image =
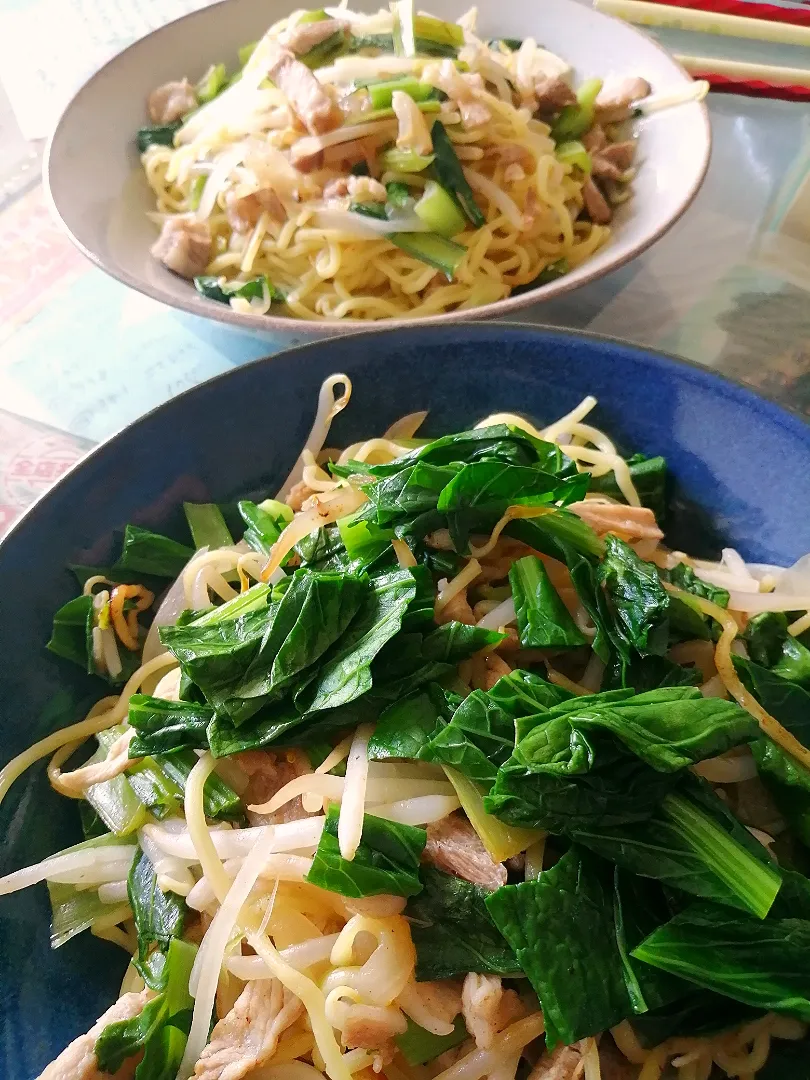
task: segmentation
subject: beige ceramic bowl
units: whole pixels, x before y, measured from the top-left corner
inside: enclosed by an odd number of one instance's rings
[[[584,264],[557,281],[475,310],[407,320],[321,322],[299,320],[277,315],[245,315],[198,295],[192,284],[167,271],[148,254],[157,232],[145,213],[153,207],[151,193],[140,169],[133,135],[145,121],[145,100],[151,89],[175,77],[198,78],[211,63],[223,61],[236,68],[238,47],[259,37],[267,27],[297,6],[289,0],[226,0],[175,21],[132,45],[95,74],[69,103],[48,145],[44,168],[46,185],[56,212],[77,246],[99,267],[128,286],[175,308],[255,331],[263,329],[332,334],[342,331],[421,323],[447,323],[464,318],[505,316],[529,305],[567,293],[622,266],[660,238],[688,208],[704,179],[710,153],[710,132],[706,107],[694,102],[656,113],[639,121],[640,171],[634,183],[634,198],[617,213],[612,241]],[[572,64],[577,79],[623,73],[644,76],[656,93],[677,90],[691,81],[681,67],[644,33],[573,0],[478,0],[478,27],[482,37],[531,37]],[[436,15],[454,21],[470,6],[463,0],[432,0],[424,6]],[[352,0],[351,8],[372,11],[380,6],[379,0]]]

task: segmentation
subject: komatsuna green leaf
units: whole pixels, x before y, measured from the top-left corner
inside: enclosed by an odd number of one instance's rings
[[[589,853],[573,847],[549,870],[536,879],[498,889],[486,899],[488,911],[514,951],[520,965],[541,1000],[549,1050],[560,1044],[567,1045],[615,1026],[634,1012],[626,989],[614,924],[612,869]]]
[[[407,1017],[407,1030],[402,1034],[395,1037],[394,1041],[408,1064],[414,1066],[430,1062],[443,1053],[459,1045],[469,1036],[463,1016],[459,1015],[455,1020],[453,1031],[447,1035],[436,1035],[428,1031]]]
[[[752,751],[760,776],[773,795],[778,806],[797,836],[806,844],[810,846],[810,771],[765,735],[752,744]],[[776,673],[741,657],[734,656],[734,663],[745,685],[769,713],[805,746],[810,746],[810,693],[797,683],[786,680]]]
[[[557,503],[565,504],[582,498],[587,490],[588,473],[581,473],[572,478],[565,478],[530,467],[507,464],[497,461],[478,461],[465,465],[446,485],[438,498],[437,509],[446,516],[451,537],[456,551],[463,552],[467,550],[470,533],[474,530],[485,532],[492,528],[510,505],[547,506]]]
[[[666,512],[666,490],[667,470],[665,458],[658,456],[648,458],[641,454],[636,454],[627,459],[631,479],[642,504],[653,511],[659,523],[663,522]],[[620,501],[626,501],[615,479],[615,473],[611,470],[598,477],[591,477],[590,491],[608,495]]]
[[[227,622],[201,627],[195,624],[161,629],[161,639],[179,660],[184,671],[203,692],[207,700],[216,710],[224,712],[238,725],[302,681],[308,671],[345,632],[363,600],[368,588],[367,580],[353,575],[297,570],[278,605],[252,611]]]
[[[784,612],[765,612],[753,617],[746,626],[743,636],[746,642],[751,660],[771,670],[775,674],[786,680],[796,683],[805,688],[810,688],[810,650],[796,637],[788,633],[788,619]]]
[[[376,521],[379,526],[393,525],[403,518],[414,518],[427,512],[436,510],[440,494],[462,467],[458,465],[438,466],[419,461],[407,468],[402,469],[393,474],[363,485],[363,489],[376,509]]]
[[[162,535],[129,523],[124,532],[121,555],[111,569],[113,574],[118,569],[172,579],[178,576],[194,553],[194,549]]]
[[[384,645],[398,633],[409,605],[416,595],[416,581],[408,569],[398,569],[372,578],[361,605],[345,632],[322,658],[315,678],[295,694],[295,705],[307,714],[344,705],[367,692],[372,686],[371,664]]]
[[[473,972],[509,976],[519,974],[521,969],[514,952],[496,926],[484,903],[489,893],[480,887],[424,864],[421,870],[424,891],[409,901],[404,913],[411,923],[411,934],[417,952],[416,977],[419,982],[453,977]]]
[[[670,603],[669,614],[671,635],[680,640],[691,640],[695,638],[710,640],[715,632],[715,625],[712,619],[684,599],[670,595]],[[728,606],[729,592],[698,578],[693,569],[685,563],[680,563],[668,571],[661,571],[661,577],[685,592],[704,598],[724,608]]]
[[[545,723],[537,725],[516,747],[516,759],[538,772],[547,772],[553,775],[581,775],[594,769],[592,732],[609,733],[645,763],[660,772],[674,772],[723,753],[735,746],[755,740],[759,735],[758,724],[749,713],[734,702],[716,698],[704,698],[695,687],[666,687],[608,704],[585,695],[551,711]]]
[[[46,646],[51,652],[78,665],[89,674],[96,673],[92,658],[93,597],[86,595],[82,595],[67,602],[54,614],[52,635]]]
[[[514,519],[505,526],[505,534],[523,542],[535,550],[570,565],[569,559],[574,555],[592,560],[604,553],[604,543],[584,520],[570,510],[562,509],[554,513],[531,519]]]
[[[632,687],[638,694],[667,687],[700,685],[704,680],[699,668],[680,665],[664,656],[657,655],[633,656],[629,662],[622,661],[620,657],[614,656],[611,664],[606,670],[602,684],[606,689],[624,686]]]
[[[557,444],[538,439],[523,429],[502,424],[478,428],[444,436],[423,445],[388,463],[371,466],[365,463],[351,462],[345,466],[332,466],[332,472],[339,476],[346,477],[359,473],[379,478],[390,476],[419,462],[442,466],[459,462],[467,464],[481,460],[492,460],[514,465],[533,466],[562,477],[574,477],[577,473],[576,465],[562,452]]]
[[[195,946],[178,938],[173,938],[167,951],[166,960],[161,969],[161,993],[147,1003],[143,1010],[133,1018],[108,1024],[96,1041],[94,1051],[99,1069],[105,1073],[116,1073],[127,1059],[142,1051],[143,1057],[135,1070],[135,1080],[171,1080],[175,1077],[183,1056],[194,1002],[188,991],[189,979],[197,951]]]
[[[368,744],[368,755],[371,760],[402,759],[417,759],[425,746],[452,717],[453,711],[446,691],[436,684],[428,683],[423,688],[392,704],[383,711]]]
[[[329,810],[312,866],[305,879],[310,883],[339,894],[356,898],[382,894],[388,894],[407,897],[416,895],[422,888],[419,873],[420,858],[426,842],[426,830],[396,823],[367,814],[364,817],[362,837],[354,859],[350,862],[341,857],[338,839],[339,808],[332,806]]]
[[[372,695],[381,701],[394,701],[428,682],[441,681],[453,675],[458,663],[485,647],[492,647],[501,641],[505,635],[478,627],[455,622],[449,622],[424,635],[420,633],[401,633],[380,652],[372,667],[373,688]]]
[[[484,691],[475,690],[457,708],[449,724],[443,727],[420,749],[419,758],[452,767],[468,778],[490,787],[494,782],[499,766],[508,760],[514,749],[515,737],[514,718],[504,711],[496,701]]]
[[[181,936],[185,917],[185,903],[182,897],[170,892],[164,893],[159,887],[155,870],[147,856],[139,849],[134,857],[127,881],[127,892],[134,919],[138,942],[138,964],[143,965],[153,945],[165,954],[172,939]],[[142,973],[146,979],[148,974],[146,970]]]
[[[641,559],[630,546],[611,533],[605,537],[605,556],[597,571],[597,578],[605,592],[614,622],[608,633],[616,649],[629,660],[631,648],[643,655],[651,653],[663,654],[667,648],[669,597],[662,584],[656,566]]]
[[[766,1012],[772,1011],[810,1021],[810,922],[798,919],[753,919],[715,904],[702,903],[692,905],[647,937],[632,953],[635,958],[701,986]]]
[[[286,504],[273,500],[267,500],[259,505],[248,500],[241,500],[238,504],[238,512],[245,524],[244,541],[253,549],[267,556],[283,530],[292,519],[293,512]]]
[[[550,581],[547,570],[541,560],[535,556],[527,556],[514,562],[509,572],[509,576],[515,607],[520,643],[523,648],[574,647],[586,644],[588,640],[579,629]]]
[[[128,723],[138,732],[129,747],[129,757],[136,758],[157,754],[168,754],[181,749],[208,749],[207,729],[215,713],[211,707],[193,702],[173,701],[141,694],[136,694],[129,700]]]
[[[584,773],[546,770],[539,771],[518,758],[519,748],[498,771],[496,781],[484,801],[486,810],[510,825],[544,830],[561,835],[577,835],[583,830],[600,832],[615,826],[625,826],[650,819],[665,795],[677,786],[678,776],[656,772],[627,751],[608,735],[589,731],[581,740],[580,755],[590,766]]]
[[[687,995],[691,989],[689,985],[676,977],[645,965],[634,958],[631,953],[651,932],[669,919],[670,915],[663,889],[659,883],[642,878],[616,866],[613,875],[613,904],[615,935],[623,972],[624,981],[634,1014],[640,1015],[659,1008]]]
[[[695,777],[684,777],[675,795],[668,794],[653,815],[645,821],[616,826],[596,825],[572,829],[572,839],[634,874],[655,879],[672,888],[763,917],[771,907],[780,887],[781,877],[764,850],[735,818],[714,792]]]

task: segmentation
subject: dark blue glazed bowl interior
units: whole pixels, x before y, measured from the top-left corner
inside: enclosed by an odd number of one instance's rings
[[[590,392],[600,399],[594,422],[611,434],[623,450],[665,455],[673,476],[673,510],[666,528],[668,542],[697,554],[716,554],[724,543],[737,547],[747,559],[787,564],[810,550],[810,429],[801,420],[706,371],[615,342],[512,325],[476,324],[332,339],[236,369],[165,404],[96,450],[38,503],[0,546],[0,698],[3,762],[66,720],[63,706],[89,694],[101,697],[105,688],[44,651],[54,610],[76,592],[67,562],[104,563],[110,555],[115,531],[132,521],[184,539],[181,503],[273,494],[290,469],[310,428],[320,382],[333,371],[348,372],[355,386],[351,404],[334,425],[328,444],[341,445],[382,432],[397,416],[428,408],[427,434],[457,430],[494,411],[518,411],[543,424],[564,413]],[[48,945],[48,903],[44,885],[0,900],[0,1043],[0,1074],[7,1080],[30,1080],[76,1035],[86,1030],[115,998],[126,961],[122,950],[83,934],[54,953]],[[80,838],[76,807],[50,791],[40,765],[19,780],[0,810],[4,840],[0,873],[28,865]]]

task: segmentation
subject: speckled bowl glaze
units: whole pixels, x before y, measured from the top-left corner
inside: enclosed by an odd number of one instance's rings
[[[712,553],[728,541],[750,559],[788,563],[810,549],[810,429],[802,420],[707,371],[614,341],[516,325],[475,324],[347,337],[312,344],[231,371],[168,402],[92,452],[33,507],[0,545],[0,690],[4,761],[54,727],[56,711],[67,702],[103,696],[104,686],[43,651],[55,609],[76,592],[67,562],[104,563],[110,554],[114,531],[131,521],[182,537],[182,500],[223,501],[275,491],[291,467],[309,429],[321,380],[336,370],[350,374],[354,387],[351,405],[336,421],[329,442],[338,446],[381,432],[396,418],[415,409],[428,409],[427,434],[461,429],[494,410],[516,410],[543,424],[564,413],[590,392],[600,400],[596,420],[623,448],[666,455],[675,482],[667,540],[694,553]],[[53,953],[48,944],[48,903],[44,885],[0,900],[0,977],[3,987],[0,1029],[0,1074],[7,1080],[31,1080],[75,1035],[86,1030],[115,997],[125,965],[121,950],[84,934]],[[76,807],[50,792],[41,765],[24,775],[0,810],[3,874],[37,860],[80,838]]]
[[[653,114],[638,123],[640,172],[634,182],[634,196],[616,215],[612,240],[584,264],[555,282],[477,309],[411,320],[388,320],[375,324],[351,319],[330,323],[294,319],[281,315],[238,314],[227,305],[199,297],[192,284],[171,273],[149,255],[158,231],[145,215],[155,201],[142,173],[134,143],[135,131],[144,124],[147,93],[167,80],[187,76],[196,81],[211,63],[226,61],[232,70],[237,66],[237,48],[255,39],[296,6],[288,0],[225,0],[171,23],[132,45],[95,74],[68,105],[47,148],[44,167],[45,181],[52,204],[75,243],[97,266],[132,288],[169,305],[208,318],[257,331],[291,330],[326,335],[378,326],[433,325],[477,317],[502,316],[572,290],[622,266],[660,238],[687,209],[700,188],[708,166],[711,140],[707,108],[695,102]],[[532,37],[571,63],[577,79],[615,74],[644,76],[656,92],[676,91],[690,84],[692,78],[648,35],[577,0],[478,0],[478,26],[482,37]],[[471,5],[471,0],[430,0],[429,10],[438,17],[455,20]],[[377,11],[382,0],[353,0],[353,9]]]

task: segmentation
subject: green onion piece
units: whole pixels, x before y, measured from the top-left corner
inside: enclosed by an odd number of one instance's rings
[[[464,46],[464,29],[456,23],[447,22],[426,15],[418,14],[413,20],[417,51],[422,52],[421,43],[429,43],[435,46],[445,46],[456,50]]]
[[[591,128],[594,118],[595,101],[602,87],[602,79],[592,78],[584,82],[577,91],[577,104],[564,107],[552,127],[551,135],[555,142],[562,142],[578,138]]]
[[[206,547],[213,549],[234,545],[234,540],[226,524],[220,508],[215,504],[204,504],[184,503],[183,508],[196,549]]]
[[[344,127],[359,124],[364,124],[372,121],[395,118],[395,113],[392,107],[387,107],[364,112],[353,113],[346,119]],[[441,103],[436,98],[417,102],[417,106],[421,112],[428,114],[437,113],[441,110]]]
[[[191,209],[196,210],[199,206],[200,201],[205,185],[207,178],[206,176],[199,176],[194,179],[191,187],[190,196],[190,205]]]
[[[590,173],[592,167],[591,156],[580,141],[576,140],[557,143],[555,154],[558,160],[562,163],[577,167],[584,173]]]
[[[464,246],[433,233],[400,233],[387,234],[387,238],[402,250],[441,271],[449,280],[453,280],[456,272],[467,251]]]
[[[241,67],[244,67],[252,55],[258,45],[258,41],[254,41],[238,49],[238,58]]]
[[[373,109],[387,108],[391,106],[393,92],[398,91],[408,94],[414,101],[421,102],[430,99],[434,94],[434,88],[428,84],[422,83],[413,76],[405,76],[401,78],[366,83],[365,87],[368,92]]]
[[[182,121],[178,120],[170,124],[146,126],[139,129],[136,136],[137,147],[140,153],[144,153],[151,145],[173,146],[175,134],[182,125]]]
[[[466,223],[466,219],[453,196],[439,184],[432,180],[427,182],[422,196],[416,203],[414,209],[418,217],[433,231],[442,236],[451,238],[464,230]]]
[[[385,170],[406,173],[418,173],[423,171],[434,162],[434,155],[421,155],[412,150],[403,150],[392,147],[381,152],[379,159],[381,164]]]
[[[401,209],[405,207],[411,198],[411,193],[407,184],[400,182],[390,182],[386,185],[386,189],[388,200],[388,204],[395,209]]]
[[[204,104],[214,99],[224,88],[228,80],[227,68],[223,62],[211,66],[195,87],[196,96],[199,104]]]
[[[329,17],[324,9],[315,9],[303,12],[298,19],[298,24],[309,24],[320,21],[324,21]]]
[[[435,158],[433,166],[437,179],[446,190],[450,191],[472,224],[477,228],[483,227],[486,222],[484,215],[476,203],[474,195],[464,175],[463,170],[446,130],[440,121],[436,121],[433,125],[431,133]]]
[[[315,45],[306,53],[299,56],[299,60],[312,70],[322,67],[329,63],[345,50],[346,44],[346,35],[340,28],[323,41]]]
[[[491,49],[498,51],[504,49],[508,51],[518,51],[521,47],[523,43],[521,39],[509,38],[503,38],[499,39],[492,39],[487,43]]]
[[[384,204],[377,202],[360,203],[352,202],[349,206],[349,211],[355,213],[378,220],[387,220],[387,216]]]
[[[255,298],[263,299],[265,287],[272,302],[283,302],[286,298],[284,293],[270,282],[266,275],[262,275],[244,282],[238,280],[229,282],[221,277],[209,275],[202,275],[194,278],[195,287],[200,294],[209,299],[228,304],[233,296],[250,300]]]

